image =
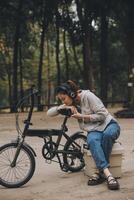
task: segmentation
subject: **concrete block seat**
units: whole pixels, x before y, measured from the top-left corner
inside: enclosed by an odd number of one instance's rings
[[[114,177],[119,178],[122,176],[122,162],[124,150],[124,148],[123,148],[121,143],[117,141],[116,141],[113,146],[112,152],[110,158],[110,170]],[[85,167],[84,173],[88,176],[90,176],[97,170],[96,167],[95,163],[92,157],[90,150],[85,147],[83,149],[84,153]]]

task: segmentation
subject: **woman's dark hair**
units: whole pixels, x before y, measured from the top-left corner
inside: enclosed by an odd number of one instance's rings
[[[60,94],[58,93],[62,94],[66,94],[72,98],[74,98],[72,99],[76,98],[77,94],[77,92],[79,89],[79,88],[74,81],[70,80],[68,80],[68,81],[62,84],[56,88],[56,94]]]

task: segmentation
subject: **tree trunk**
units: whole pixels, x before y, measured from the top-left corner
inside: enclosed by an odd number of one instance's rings
[[[41,101],[42,84],[42,74],[43,62],[44,50],[45,34],[45,30],[47,26],[46,23],[45,9],[44,7],[43,13],[44,11],[43,15],[42,28],[41,36],[40,45],[40,57],[39,61],[38,74],[38,89],[39,93],[38,100],[38,111],[42,111],[43,109]]]
[[[9,49],[8,49],[5,59],[5,65],[7,74],[8,82],[8,92],[9,90],[8,95],[8,97],[10,110],[11,113],[12,103],[12,59],[10,57],[10,53]],[[8,62],[7,59],[6,58],[8,58]]]
[[[13,112],[11,111],[12,103],[12,94],[11,87],[12,89],[11,78],[11,70],[9,70],[8,74],[7,72],[8,78],[8,83],[9,93],[9,97],[7,98],[9,98],[10,112]]]
[[[56,14],[56,59],[57,73],[57,85],[60,85],[61,81],[61,73],[60,66],[59,55],[60,51],[59,46],[59,30],[58,21],[58,17]]]
[[[91,56],[90,41],[90,34],[89,30],[86,30],[85,35],[83,38],[83,61],[84,67],[83,65],[84,70],[83,73],[84,77],[83,77],[84,79],[85,87],[90,89],[92,91],[94,90],[93,79],[93,72],[92,65]]]
[[[50,53],[49,46],[49,41],[47,37],[47,58],[48,62],[47,67],[47,104],[49,109],[49,106],[51,102],[50,103],[51,95],[51,84],[50,69],[50,58],[49,51]]]
[[[81,25],[83,33],[83,80],[85,88],[88,88],[93,91],[94,90],[93,75],[92,59],[91,46],[91,31],[90,29],[91,25],[91,21],[93,20],[89,19],[93,17],[92,16],[91,17],[87,8],[86,4],[83,4],[83,2],[78,0],[76,0],[77,10],[78,15]]]
[[[107,102],[107,98],[108,84],[108,44],[107,40],[108,36],[108,23],[106,13],[105,7],[104,10],[102,7],[101,14],[101,33],[100,50],[100,94],[101,98],[104,102]],[[106,103],[104,104],[107,105]]]
[[[19,42],[19,62],[20,76],[20,98],[22,99],[24,95],[23,86],[23,72],[22,61],[22,57],[21,44],[21,39]],[[22,108],[22,113],[24,110],[22,106]]]
[[[23,1],[21,0],[19,2],[19,3],[17,11],[17,13],[16,20],[17,18],[16,25],[15,35],[14,42],[14,46],[13,61],[13,71],[12,84],[13,82],[12,88],[13,86],[12,95],[12,101],[11,112],[15,112],[16,111],[16,107],[18,99],[18,79],[17,75],[18,71],[18,55],[19,41],[20,35],[21,19],[21,13]]]
[[[77,56],[75,47],[73,43],[72,42],[72,47],[74,55],[74,60],[77,66],[79,71],[80,71],[80,74],[83,74],[82,66],[80,64]]]
[[[94,83],[93,78],[94,80],[93,73],[92,57],[91,42],[91,24],[92,20],[90,19],[89,21],[89,18],[93,18],[91,16],[90,17],[86,6],[86,4],[84,8],[85,10],[84,16],[83,29],[84,30],[83,37],[83,53],[84,63],[83,61],[84,65],[84,79],[86,88],[88,88],[92,91],[94,91]]]
[[[66,32],[64,29],[63,34],[63,38],[64,52],[65,56],[66,68],[66,80],[70,79],[69,78],[69,62],[67,49],[66,42]]]
[[[125,30],[126,32],[126,38],[127,38],[126,40],[127,44],[128,60],[128,77],[129,85],[130,87],[128,88],[129,92],[128,101],[129,101],[129,105],[130,109],[134,109],[134,14],[133,10],[134,2],[132,2],[128,4],[127,22],[127,26]]]

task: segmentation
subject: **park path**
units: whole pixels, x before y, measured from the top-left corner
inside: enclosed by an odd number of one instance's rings
[[[93,187],[87,186],[87,182],[88,178],[83,171],[76,173],[66,173],[61,171],[57,163],[47,164],[41,155],[41,149],[43,142],[40,138],[28,138],[27,142],[34,148],[37,154],[36,163],[36,170],[34,175],[32,179],[24,186],[20,188],[16,189],[8,189],[0,186],[0,200],[49,200],[101,200],[117,200],[134,200],[134,119],[118,119],[121,127],[121,133],[119,141],[121,142],[124,148],[124,157],[122,167],[122,178],[119,180],[121,187],[119,191],[109,191],[106,186],[106,183]],[[14,114],[0,114],[0,145],[4,144],[10,141],[16,137],[15,120]],[[48,118],[45,112],[35,112],[33,118],[34,127],[43,128],[59,128],[63,117],[59,116],[52,118]],[[73,119],[69,119],[68,124],[69,130],[69,134],[73,133],[79,130],[77,122]],[[116,109],[109,109],[113,113]]]

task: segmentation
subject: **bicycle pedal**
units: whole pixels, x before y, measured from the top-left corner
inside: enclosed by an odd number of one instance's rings
[[[65,166],[63,166],[62,171],[67,172],[69,171],[67,167]]]

